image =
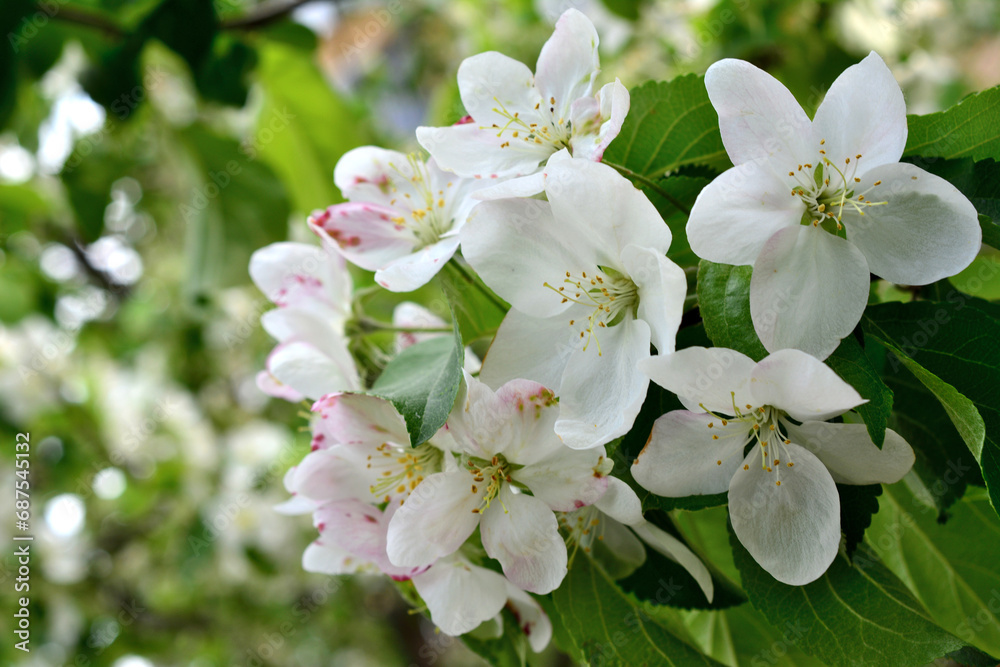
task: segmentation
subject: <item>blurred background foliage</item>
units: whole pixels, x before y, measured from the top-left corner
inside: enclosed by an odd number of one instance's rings
[[[455,84],[456,67],[466,56],[493,48],[531,64],[561,11],[573,5],[592,17],[602,38],[603,81],[619,78],[628,86],[703,70],[722,56],[748,59],[783,80],[810,110],[839,72],[874,48],[885,58],[903,87],[911,114],[947,108],[968,93],[1000,83],[1000,5],[990,0],[767,0],[451,0],[325,1],[179,0],[4,0],[0,12],[0,312],[0,439],[4,451],[0,495],[13,498],[14,433],[30,432],[32,447],[32,654],[14,652],[9,634],[0,645],[2,663],[34,665],[431,665],[477,665],[483,662],[410,611],[383,578],[336,579],[302,572],[299,558],[314,534],[307,518],[282,518],[270,509],[285,496],[280,478],[308,449],[301,407],[267,399],[253,384],[271,344],[257,320],[270,305],[249,282],[246,267],[251,251],[276,240],[308,238],[305,215],[340,199],[331,172],[344,151],[370,143],[412,150],[415,126],[449,124],[464,115]],[[998,281],[978,281],[973,269],[952,281],[980,297],[999,298]],[[0,563],[7,619],[15,561],[5,545]],[[11,545],[12,518],[0,520],[0,543]],[[560,665],[564,659],[549,653],[537,662]],[[379,298],[384,311],[403,299]]]

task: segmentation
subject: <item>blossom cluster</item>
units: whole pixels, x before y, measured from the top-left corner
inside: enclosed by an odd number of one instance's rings
[[[733,531],[755,560],[777,580],[798,586],[815,580],[832,564],[841,543],[839,484],[892,483],[902,478],[914,463],[913,449],[891,429],[879,448],[851,412],[867,401],[823,362],[862,319],[871,275],[906,285],[924,285],[964,269],[979,252],[981,236],[973,205],[950,183],[900,160],[907,137],[902,91],[876,53],[842,73],[811,120],[781,83],[748,63],[727,59],[711,66],[704,79],[732,166],[697,197],[685,230],[692,250],[706,261],[753,266],[749,305],[755,332],[770,355],[758,362],[732,349],[676,347],[688,290],[687,272],[668,258],[673,235],[645,194],[602,157],[628,115],[629,93],[618,80],[596,90],[598,35],[585,15],[570,9],[559,20],[534,69],[492,51],[468,58],[457,71],[466,117],[452,127],[418,129],[416,136],[428,159],[375,147],[356,148],[341,159],[333,178],[347,200],[309,217],[322,246],[280,243],[257,251],[249,268],[256,283],[278,307],[262,316],[263,325],[278,342],[257,382],[262,390],[283,400],[311,399],[312,450],[285,478],[290,499],[280,511],[311,514],[320,537],[303,554],[304,568],[323,573],[378,572],[413,585],[435,624],[452,635],[502,623],[502,609],[510,609],[536,651],[547,645],[553,628],[533,595],[558,589],[577,550],[589,552],[597,541],[631,572],[643,562],[646,545],[682,564],[710,600],[714,589],[707,568],[683,542],[645,519],[637,491],[619,478],[629,473],[639,489],[670,498],[727,493]],[[373,273],[377,287],[407,293],[428,284],[449,262],[470,268],[509,307],[482,362],[467,350],[462,384],[448,419],[435,436],[413,448],[405,418],[390,401],[368,394],[351,352],[351,323],[357,316],[347,262]],[[676,394],[684,408],[659,417],[630,471],[614,470],[608,450],[632,430],[651,381]],[[404,302],[393,317],[397,352],[450,326],[415,303]]]

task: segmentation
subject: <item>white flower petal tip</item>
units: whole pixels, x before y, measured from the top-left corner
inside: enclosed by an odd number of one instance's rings
[[[975,209],[966,197],[945,181],[914,166],[899,163],[908,137],[903,93],[882,59],[874,52],[840,74],[810,121],[788,90],[774,78],[748,63],[729,59],[713,64],[704,77],[709,97],[718,114],[723,142],[735,167],[720,175],[699,194],[686,227],[692,251],[708,261],[754,266],[750,295],[753,325],[768,352],[793,347],[825,359],[859,322],[869,295],[869,273],[903,284],[925,285],[955,274],[969,265],[980,250],[981,234]]]

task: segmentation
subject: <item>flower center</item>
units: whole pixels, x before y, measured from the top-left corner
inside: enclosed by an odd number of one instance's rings
[[[493,499],[497,497],[504,482],[512,483],[511,473],[515,466],[507,462],[503,455],[497,454],[488,461],[473,457],[468,459],[466,463],[473,478],[471,489],[473,495],[483,494],[479,507],[472,510],[474,514],[479,514],[488,509]]]
[[[598,271],[591,275],[584,271],[578,277],[567,271],[562,285],[556,287],[548,282],[542,283],[545,287],[557,293],[561,298],[561,303],[571,302],[592,309],[586,320],[569,319],[569,324],[585,342],[583,350],[587,349],[592,341],[596,342],[599,357],[602,353],[597,333],[599,329],[617,325],[630,315],[634,316],[639,302],[638,287],[628,276],[608,267],[598,267]]]
[[[559,523],[566,536],[567,545],[576,545],[587,553],[591,552],[594,542],[603,540],[604,525],[601,516],[601,512],[593,505],[559,515]]]
[[[550,97],[549,104],[543,107],[543,101],[539,101],[534,108],[537,113],[535,118],[538,122],[522,119],[519,112],[510,112],[498,98],[493,99],[498,105],[491,110],[507,122],[502,125],[494,122],[489,128],[484,127],[479,128],[497,130],[497,137],[504,137],[507,132],[509,137],[501,144],[501,148],[510,148],[512,140],[533,145],[549,146],[553,152],[569,146],[573,133],[572,121],[556,115],[556,98]]]
[[[854,189],[861,180],[856,175],[862,155],[858,154],[853,158],[845,158],[843,166],[839,166],[828,158],[825,149],[820,147],[817,163],[798,164],[795,170],[788,171],[788,176],[795,180],[790,195],[800,198],[807,207],[801,224],[822,227],[835,234],[843,229],[843,218],[845,211],[864,216],[868,207],[887,205],[888,201],[871,201],[871,193],[882,183],[878,180],[869,188],[859,193]],[[819,144],[825,146],[825,138]]]
[[[426,475],[440,470],[443,457],[441,451],[428,444],[423,444],[415,448],[405,448],[389,443],[384,443],[376,447],[376,453],[367,457],[366,467],[379,473],[378,481],[370,486],[370,492],[382,502],[389,502],[393,495],[407,495],[421,483]]]
[[[453,226],[453,218],[448,214],[445,190],[439,189],[435,194],[425,164],[417,156],[410,154],[408,158],[408,165],[400,166],[390,163],[390,167],[404,179],[410,181],[419,196],[414,198],[410,193],[404,193],[402,202],[398,197],[391,200],[390,205],[409,210],[409,216],[403,215],[392,217],[391,221],[401,228],[409,228],[418,242],[415,250],[437,243]],[[448,182],[447,187],[452,187],[452,183]],[[393,192],[397,192],[397,188],[393,187]]]
[[[730,456],[743,456],[743,451],[746,445],[755,442],[760,445],[762,471],[774,474],[776,486],[781,486],[781,465],[790,468],[794,467],[794,462],[790,460],[788,446],[792,443],[783,432],[780,420],[785,415],[782,411],[771,406],[753,406],[747,403],[743,409],[735,404],[735,395],[733,392],[733,416],[729,417],[717,414],[701,406],[706,412],[719,420],[722,426],[728,426],[730,421],[739,421],[747,426],[747,431],[737,431],[729,435],[712,435],[713,441],[731,437],[743,437],[743,445]],[[716,424],[710,421],[706,426],[712,430]],[[748,472],[750,465],[744,463],[743,470]],[[716,462],[720,467],[725,459],[717,459]]]

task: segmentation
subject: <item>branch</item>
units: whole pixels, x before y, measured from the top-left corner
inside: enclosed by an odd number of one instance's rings
[[[95,28],[114,38],[122,38],[127,34],[115,23],[102,15],[69,7],[61,7],[48,16],[53,19],[84,26]],[[48,14],[47,10],[36,4],[38,11]]]
[[[256,12],[240,17],[223,21],[220,27],[225,30],[231,29],[242,30],[258,28],[274,22],[286,16],[299,7],[316,0],[292,0],[288,2],[270,5]]]

